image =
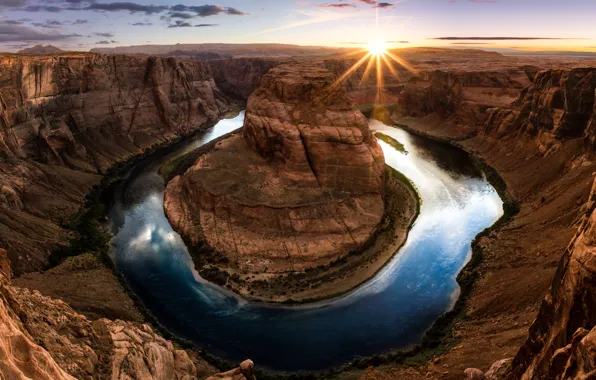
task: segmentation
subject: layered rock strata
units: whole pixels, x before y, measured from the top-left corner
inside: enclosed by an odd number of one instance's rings
[[[218,119],[228,108],[228,103],[216,87],[209,66],[198,61],[180,61],[168,58],[113,56],[97,54],[69,54],[53,56],[18,56],[8,55],[0,57],[0,181],[0,247],[8,248],[15,274],[45,268],[49,252],[65,242],[68,236],[62,227],[81,206],[90,187],[99,182],[101,174],[114,164],[155,145],[193,131],[205,122]]]
[[[300,272],[328,264],[358,249],[373,236],[383,215],[384,157],[380,147],[372,135],[365,118],[352,104],[342,86],[332,86],[336,77],[317,63],[283,64],[273,69],[261,79],[259,88],[249,98],[242,135],[235,135],[219,143],[213,151],[203,156],[182,176],[176,177],[167,185],[165,208],[172,225],[194,245],[205,243],[220,255],[218,267],[226,271],[241,274],[245,280],[266,280],[285,273]]]
[[[596,69],[584,68],[569,70],[548,70],[537,73],[533,84],[524,90],[512,109],[495,108],[490,110],[485,132],[497,136],[504,136],[516,133],[532,136],[539,145],[540,151],[545,154],[558,149],[565,141],[575,138],[583,138],[588,149],[593,151],[596,141],[596,113],[594,106],[596,83]]]

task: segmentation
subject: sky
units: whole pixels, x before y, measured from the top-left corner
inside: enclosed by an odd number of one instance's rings
[[[432,46],[445,47],[498,49],[596,51],[596,28],[593,23],[596,12],[596,0],[331,0],[327,1],[263,0],[218,0],[222,3],[205,3],[201,0],[132,0],[122,1],[96,0],[0,0],[0,51],[14,51],[37,44],[50,44],[68,50],[88,50],[95,47],[110,47],[149,44],[204,43],[280,43],[327,46],[358,46],[376,40],[388,41],[392,47]]]

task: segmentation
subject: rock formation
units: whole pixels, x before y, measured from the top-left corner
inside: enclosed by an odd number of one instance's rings
[[[374,233],[383,215],[384,159],[381,149],[372,135],[365,118],[351,103],[343,86],[331,87],[336,77],[317,63],[299,65],[285,64],[274,68],[261,79],[260,86],[249,98],[243,132],[219,143],[213,151],[202,157],[183,175],[172,179],[166,190],[165,209],[173,227],[195,245],[205,243],[221,255],[226,271],[241,273],[244,280],[256,276],[260,281],[284,273],[301,271],[328,264],[360,248]]]
[[[63,52],[63,50],[52,45],[45,45],[47,46],[39,45],[35,45],[35,46],[28,48],[23,49],[17,52],[17,54],[58,54],[62,52]]]
[[[596,374],[596,205],[596,180],[588,201],[584,207],[577,234],[571,242],[560,263],[550,291],[542,304],[537,318],[530,329],[528,338],[513,361],[510,379],[587,379]]]
[[[269,70],[282,62],[282,59],[266,58],[234,58],[223,60],[215,60],[208,62],[211,68],[216,85],[221,91],[240,99],[247,100],[252,93],[259,85],[261,77],[266,74]]]
[[[149,325],[115,320],[102,319],[90,321],[70,308],[65,302],[42,296],[39,292],[11,286],[5,274],[0,272],[0,374],[6,379],[45,379],[49,380],[68,379],[158,379],[162,380],[179,379],[195,379],[213,374],[215,370],[194,353],[189,354],[155,333]],[[5,258],[0,257],[0,268],[10,267]]]
[[[592,151],[596,145],[596,112],[594,108],[594,103],[596,83],[596,69],[579,68],[571,70],[549,70],[538,73],[532,86],[525,89],[520,97],[515,103],[516,109],[494,109],[490,110],[485,132],[498,136],[508,135],[514,133],[522,133],[534,137],[537,142],[542,153],[547,153],[560,147],[561,143],[569,139],[583,137],[587,147]]]
[[[137,57],[69,53],[55,56],[27,57],[7,55],[0,57],[0,184],[0,246],[8,250],[15,274],[45,268],[49,252],[65,242],[68,236],[62,227],[82,205],[91,186],[99,182],[101,174],[114,164],[141,152],[154,145],[193,131],[207,121],[216,120],[228,109],[228,103],[216,87],[209,66],[198,61],[178,61],[171,58]]]

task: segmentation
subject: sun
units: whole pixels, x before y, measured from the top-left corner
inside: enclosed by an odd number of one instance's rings
[[[381,40],[375,40],[377,41],[372,41],[368,43],[367,49],[371,54],[376,56],[380,55],[384,55],[387,51],[387,45],[385,41]]]
[[[387,69],[394,78],[400,78],[400,68],[417,75],[417,70],[404,59],[398,55],[396,49],[392,49],[385,40],[374,40],[361,48],[345,54],[343,57],[362,56],[356,59],[355,63],[345,70],[334,82],[329,89],[329,94],[333,93],[341,84],[356,73],[360,78],[360,84],[367,82],[370,76],[376,77],[376,89],[375,106],[383,104],[384,98],[384,85],[385,77],[384,70]]]

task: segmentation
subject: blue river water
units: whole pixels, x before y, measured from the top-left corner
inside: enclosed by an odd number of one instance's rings
[[[421,212],[413,227],[405,244],[385,268],[372,279],[344,296],[319,303],[292,307],[249,303],[221,288],[205,282],[197,274],[183,241],[172,229],[163,211],[164,183],[157,170],[168,160],[242,126],[244,113],[235,118],[223,120],[204,134],[193,139],[176,151],[135,168],[129,174],[125,186],[118,190],[109,217],[114,234],[112,254],[117,270],[122,273],[131,288],[155,317],[169,330],[220,357],[236,361],[250,358],[260,367],[283,371],[320,370],[343,364],[355,358],[381,353],[419,343],[424,333],[439,316],[452,308],[459,294],[456,276],[470,258],[471,242],[477,234],[494,223],[503,213],[502,202],[494,189],[477,170],[466,153],[450,146],[414,136],[403,130],[371,121],[371,128],[392,136],[404,144],[409,154],[402,154],[381,141],[387,163],[402,172],[414,182],[422,198]]]

